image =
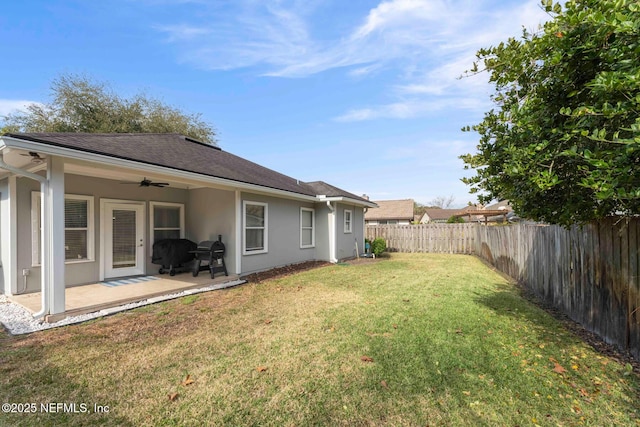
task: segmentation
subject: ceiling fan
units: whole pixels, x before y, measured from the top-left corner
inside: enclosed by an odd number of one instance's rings
[[[121,182],[121,184],[138,184],[139,187],[150,187],[152,186],[162,188],[170,185],[168,184],[170,183],[162,182],[154,182],[150,180],[145,177],[142,181],[138,182]]]
[[[46,160],[38,154],[39,153],[32,151],[27,152],[29,153],[23,153],[19,154],[22,156],[26,156],[31,157],[31,162],[34,163],[38,164],[42,163]]]

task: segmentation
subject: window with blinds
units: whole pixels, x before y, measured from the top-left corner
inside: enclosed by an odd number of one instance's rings
[[[268,205],[264,203],[252,202],[244,202],[243,207],[244,226],[243,230],[244,234],[244,254],[262,253],[267,252],[267,230],[268,218],[267,211]]]
[[[184,205],[180,204],[151,202],[151,230],[153,238],[153,242],[164,239],[177,239],[184,236]]]
[[[344,233],[351,233],[352,231],[352,211],[350,210],[346,210],[345,208],[344,213]]]
[[[136,212],[132,210],[121,210],[113,209],[112,226],[112,268],[126,268],[136,266],[136,251],[137,247],[136,236]]]
[[[65,260],[81,260],[88,259],[88,241],[89,225],[88,210],[89,201],[85,199],[66,198],[65,203]]]
[[[72,195],[65,195],[65,259],[67,262],[80,261],[90,261],[94,260],[93,238],[94,238],[93,206],[94,196]],[[31,218],[32,228],[31,238],[32,246],[32,266],[40,266],[41,246],[41,192],[32,192]]]
[[[309,248],[315,246],[315,233],[314,229],[315,225],[315,212],[313,209],[305,208],[301,208],[300,213],[300,224],[301,228],[300,233],[300,244],[301,248]]]

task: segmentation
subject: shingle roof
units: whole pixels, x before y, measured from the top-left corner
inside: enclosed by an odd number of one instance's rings
[[[324,195],[328,197],[345,197],[357,200],[366,200],[361,197],[346,191],[322,181],[306,182],[306,184],[314,191],[316,195]]]
[[[406,219],[410,221],[413,220],[414,214],[413,215],[414,203],[413,199],[406,199],[402,200],[387,200],[373,201],[380,207],[376,208],[370,208],[365,215],[365,220],[375,220]]]
[[[276,189],[311,196],[318,195],[314,183],[308,184],[224,151],[217,147],[177,134],[142,134],[130,133],[110,134],[88,133],[18,133],[6,135],[11,137],[91,153],[183,171]],[[341,189],[322,183],[332,189],[333,193],[364,200]]]
[[[449,209],[431,208],[429,209],[425,209],[425,213],[431,221],[438,220],[447,220],[452,217],[452,216],[461,212],[461,209]]]

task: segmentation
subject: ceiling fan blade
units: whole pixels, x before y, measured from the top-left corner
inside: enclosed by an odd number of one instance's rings
[[[145,177],[144,179],[138,182],[119,182],[122,184],[132,184],[137,185],[140,187],[148,187],[153,186],[162,188],[163,187],[168,186],[171,184],[164,182],[154,182],[150,180]]]

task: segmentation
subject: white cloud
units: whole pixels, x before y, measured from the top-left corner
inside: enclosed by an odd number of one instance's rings
[[[211,30],[204,27],[200,27],[192,26],[185,24],[175,25],[157,26],[156,30],[166,33],[168,36],[167,41],[172,42],[188,40],[192,40],[204,35],[210,34]]]
[[[5,116],[9,114],[14,113],[18,111],[22,111],[26,110],[27,106],[34,104],[38,104],[38,102],[25,100],[18,100],[0,99],[0,116]]]
[[[342,34],[329,38],[323,32],[313,31],[315,3],[292,0],[257,1],[247,0],[235,2],[233,11],[217,17],[215,21],[157,26],[158,30],[167,34],[168,41],[181,47],[183,61],[208,69],[231,69],[245,67],[261,67],[260,75],[301,78],[331,69],[344,68],[349,77],[363,79],[381,69],[397,69],[397,76],[384,93],[390,98],[388,103],[352,108],[334,120],[346,122],[388,118],[403,119],[417,117],[451,105],[465,109],[486,107],[488,99],[486,77],[458,79],[473,63],[477,50],[521,34],[522,26],[534,31],[548,16],[540,9],[538,0],[508,3],[489,0],[386,0],[371,9]]]
[[[352,122],[379,119],[409,119],[423,116],[437,111],[450,110],[463,110],[478,113],[485,111],[489,103],[484,99],[462,96],[458,97],[440,97],[436,99],[430,98],[418,97],[408,100],[350,110],[334,119],[339,122]]]

